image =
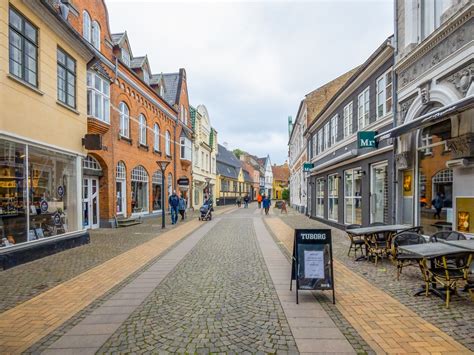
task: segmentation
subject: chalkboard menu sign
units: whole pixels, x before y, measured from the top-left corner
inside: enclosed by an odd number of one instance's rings
[[[332,251],[331,230],[327,229],[295,229],[292,263],[292,271],[290,285],[290,290],[292,290],[293,279],[296,281],[296,302],[298,305],[298,290],[332,290],[333,298],[333,303],[335,303]]]

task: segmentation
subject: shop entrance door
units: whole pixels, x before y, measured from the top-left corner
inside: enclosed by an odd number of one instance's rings
[[[375,164],[371,166],[371,181],[370,204],[370,223],[379,222],[387,222],[388,216],[388,179],[387,181],[388,164],[385,162],[380,164]]]
[[[125,180],[118,180],[117,178],[116,183],[116,211],[117,215],[124,216],[126,215],[126,189]]]
[[[84,228],[89,229],[99,228],[99,183],[97,177],[84,177],[83,180],[83,224]]]

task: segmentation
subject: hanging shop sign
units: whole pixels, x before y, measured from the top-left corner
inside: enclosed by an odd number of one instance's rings
[[[375,131],[359,131],[357,135],[358,148],[360,149],[367,148],[376,148],[377,146],[375,137],[376,133]]]
[[[304,163],[303,166],[303,171],[306,172],[310,172],[312,168],[313,170],[314,166],[314,163]]]
[[[335,304],[335,299],[333,269],[332,242],[331,241],[331,230],[327,229],[296,229],[295,231],[291,273],[290,290],[292,290],[293,280],[296,280],[296,302],[298,305],[298,290],[332,290],[333,300]]]
[[[177,181],[178,185],[183,186],[189,186],[189,178],[185,177],[181,178],[180,177]]]

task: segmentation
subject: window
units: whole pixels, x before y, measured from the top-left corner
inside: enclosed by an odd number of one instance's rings
[[[338,199],[339,179],[336,173],[335,175],[330,175],[328,178],[328,218],[329,220],[338,221]]]
[[[165,152],[167,156],[171,156],[171,146],[170,135],[169,131],[166,131],[165,138]]]
[[[184,113],[185,115],[184,109],[184,105],[181,104],[180,107],[181,108],[180,111],[180,119],[183,123],[184,121]]]
[[[431,146],[433,142],[433,137],[428,133],[423,133],[421,136],[421,147],[427,147],[423,150],[422,150],[424,153],[424,155],[432,155],[432,148]]]
[[[122,61],[125,65],[130,66],[131,60],[129,52],[124,48],[122,48],[121,51],[121,57]]]
[[[349,104],[344,107],[344,116],[343,120],[344,126],[344,138],[345,138],[352,134],[353,130],[353,104],[351,101]]]
[[[321,178],[316,180],[316,216],[319,217],[323,218],[324,216],[324,188],[324,179]]]
[[[327,122],[324,127],[324,150],[328,149],[329,145],[329,141],[330,127],[330,122]]]
[[[86,11],[84,11],[83,14],[83,36],[86,41],[91,42],[91,19],[89,13]]]
[[[323,132],[321,128],[318,132],[317,137],[318,146],[318,150],[317,153],[321,153],[323,150]]]
[[[88,72],[87,75],[88,103],[88,115],[96,118],[106,123],[110,123],[110,85],[108,81],[104,79],[100,76],[93,72]]]
[[[338,115],[335,115],[331,120],[331,135],[330,144],[333,145],[336,143],[337,139],[337,123]]]
[[[155,123],[154,126],[154,150],[157,152],[161,151],[160,150],[160,129],[157,123]]]
[[[311,157],[316,157],[317,145],[317,136],[315,133],[312,138],[312,144]]]
[[[38,46],[38,30],[26,19],[15,10],[11,8],[9,10],[9,73],[35,87],[38,86],[37,78]]]
[[[145,115],[141,114],[139,116],[139,143],[142,145],[146,145],[147,143],[147,127]]]
[[[119,161],[116,168],[116,179],[119,180],[125,180],[126,178],[126,169],[125,164],[121,161]]]
[[[152,195],[153,211],[158,211],[162,210],[162,176],[163,176],[161,171],[157,171],[153,174],[152,179]]]
[[[185,137],[181,137],[180,142],[181,159],[186,160],[191,160],[191,141]]]
[[[130,119],[129,114],[129,109],[127,105],[123,102],[120,102],[119,106],[120,116],[120,135],[124,137],[129,138],[129,123]]]
[[[58,100],[63,103],[75,109],[76,105],[76,61],[62,50],[63,49],[57,48],[57,80]]]
[[[377,112],[377,119],[387,114],[391,111],[392,107],[392,77],[391,70],[377,79],[376,86],[377,94],[376,98]]]
[[[358,97],[358,128],[359,130],[369,125],[369,88],[368,86]]]
[[[159,88],[159,94],[162,98],[164,95],[164,89],[163,85],[160,85]]]
[[[362,171],[357,169],[353,169],[351,170],[346,170],[344,173],[344,186],[345,220],[345,224],[362,224],[361,190],[362,184]]]
[[[100,27],[97,21],[93,21],[92,26],[92,44],[96,49],[100,50],[101,35],[100,34]]]
[[[133,213],[142,213],[148,211],[148,180],[149,178],[147,173],[143,166],[138,166],[132,170],[131,177],[131,186],[132,200],[131,204]]]
[[[440,26],[441,22],[441,16],[444,10],[445,10],[444,6],[449,6],[450,2],[441,0],[421,0],[421,36],[421,40],[423,40],[429,36],[434,30]]]
[[[149,73],[145,70],[143,70],[143,75],[145,83],[149,85],[150,84],[150,80]]]
[[[184,108],[184,124],[187,125],[187,119],[188,113],[186,108]]]
[[[91,156],[88,155],[84,160],[83,158],[82,164],[83,168],[96,171],[102,171],[102,169],[99,163],[96,159]]]

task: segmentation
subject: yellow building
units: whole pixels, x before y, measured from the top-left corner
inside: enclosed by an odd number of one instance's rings
[[[275,166],[277,165],[272,166],[273,182],[272,195],[272,199],[278,200],[282,199],[283,190],[288,189],[289,185],[289,177],[290,173],[288,164],[286,163],[280,166]]]
[[[8,246],[11,253],[18,252],[28,243],[32,246],[62,240],[62,245],[77,243],[77,239],[84,240],[88,238],[82,228],[82,158],[87,154],[81,142],[87,132],[87,99],[86,78],[87,64],[93,57],[92,51],[68,25],[65,19],[74,15],[74,8],[62,3],[59,9],[51,6],[46,2],[34,0],[12,0],[0,2],[0,105],[1,109],[0,131],[0,249]]]

